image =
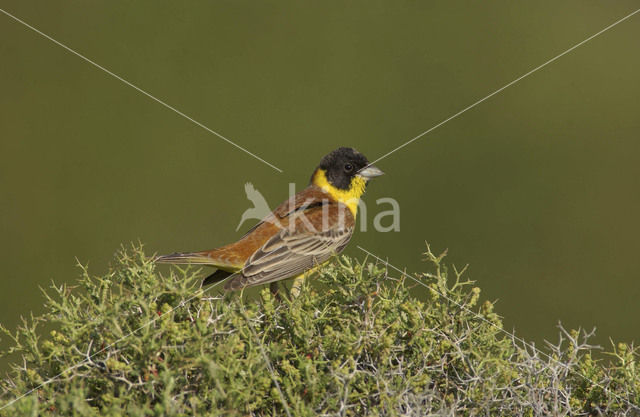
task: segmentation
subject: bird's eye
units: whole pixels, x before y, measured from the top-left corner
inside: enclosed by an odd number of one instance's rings
[[[344,168],[345,172],[350,173],[353,169],[353,165],[349,163],[345,164]]]

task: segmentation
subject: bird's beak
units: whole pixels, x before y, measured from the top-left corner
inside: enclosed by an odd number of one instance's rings
[[[385,173],[378,168],[372,165],[370,165],[358,171],[357,174],[358,175],[368,180],[369,179],[374,178],[380,176],[384,174]]]

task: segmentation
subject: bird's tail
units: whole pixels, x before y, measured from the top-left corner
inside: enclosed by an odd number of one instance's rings
[[[241,268],[234,265],[231,265],[211,255],[214,251],[206,251],[204,252],[196,252],[174,253],[155,257],[154,260],[157,263],[180,264],[191,264],[212,266],[218,268],[214,273],[208,276],[203,280],[202,285],[206,285],[215,284],[235,274],[232,272]]]
[[[215,267],[216,263],[215,260],[210,257],[206,252],[186,252],[184,253],[174,253],[166,255],[157,256],[154,260],[157,263],[184,264],[214,265]]]

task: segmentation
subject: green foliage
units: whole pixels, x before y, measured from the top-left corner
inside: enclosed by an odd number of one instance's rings
[[[561,330],[559,343],[547,346],[548,358],[501,331],[501,321],[490,302],[479,303],[480,290],[463,279],[463,271],[448,271],[441,257],[426,251],[434,272],[416,275],[424,286],[377,265],[342,257],[322,269],[310,284],[308,279],[297,298],[274,297],[266,287],[255,300],[237,293],[219,295],[217,289],[200,289],[196,271],[171,268],[170,275],[160,275],[139,247],[121,253],[114,268],[103,277],[90,277],[85,269],[78,287],[54,286],[47,296],[47,314],[27,320],[14,334],[4,330],[15,342],[9,353],[20,353],[23,358],[2,383],[1,414],[9,416],[61,415],[120,415],[143,416],[180,415],[288,415],[297,416],[334,415],[358,416],[489,415],[640,415],[632,404],[640,404],[640,375],[635,348],[622,344],[616,345],[609,362],[594,360],[585,332]],[[55,328],[40,338],[43,325]],[[32,393],[12,403],[15,398],[35,388]]]

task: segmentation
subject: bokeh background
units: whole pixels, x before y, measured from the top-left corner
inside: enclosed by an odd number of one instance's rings
[[[177,108],[284,170],[280,174],[4,15],[0,16],[0,323],[13,329],[22,316],[43,311],[40,287],[77,280],[76,258],[97,274],[104,273],[121,244],[141,240],[149,253],[209,249],[237,238],[240,215],[249,206],[243,184],[251,180],[273,206],[287,197],[289,181],[304,187],[314,166],[325,153],[341,145],[355,146],[373,160],[634,10],[638,1],[345,2],[153,1],[40,1],[0,0],[0,7]],[[411,272],[425,269],[420,257],[427,239],[436,251],[449,248],[449,260],[459,265],[470,264],[470,274],[516,334],[537,342],[557,339],[556,324],[599,328],[596,342],[639,341],[640,165],[640,13],[377,164],[386,174],[367,191],[369,232],[357,234],[346,252],[362,259],[358,244]],[[380,197],[393,197],[401,204],[401,230],[397,233],[378,233],[371,227]]]

